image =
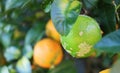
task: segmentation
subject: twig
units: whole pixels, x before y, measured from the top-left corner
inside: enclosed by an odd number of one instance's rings
[[[118,26],[120,29],[120,20],[119,15],[117,11],[120,6],[119,4],[118,7],[115,3],[115,1],[113,1],[113,3],[115,7],[115,12],[117,21],[119,26]]]

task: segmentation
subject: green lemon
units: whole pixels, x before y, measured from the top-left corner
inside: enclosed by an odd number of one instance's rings
[[[93,51],[94,51],[93,46],[100,40],[102,36],[101,35],[101,31],[97,22],[92,18],[88,16],[84,15],[79,15],[76,21],[71,30],[67,36],[61,36],[61,42],[65,50],[74,57],[78,58],[82,57],[86,57],[90,56]]]

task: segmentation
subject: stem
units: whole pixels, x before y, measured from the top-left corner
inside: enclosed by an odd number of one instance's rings
[[[113,1],[113,3],[115,7],[115,10],[116,18],[120,29],[120,20],[119,15],[117,11],[120,6],[119,4],[118,7],[115,3],[115,1]]]
[[[120,3],[116,8],[117,11],[120,7]]]

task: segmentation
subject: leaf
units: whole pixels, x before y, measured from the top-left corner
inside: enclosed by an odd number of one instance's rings
[[[1,38],[0,39],[2,43],[5,48],[9,47],[11,43],[11,39],[12,35],[11,33],[2,33]]]
[[[16,67],[17,73],[32,73],[31,65],[29,60],[25,57],[24,56],[17,62]]]
[[[16,47],[14,46],[13,46],[6,48],[6,49],[4,53],[4,55],[6,59],[8,62],[14,60],[18,59],[21,55],[21,51]]]
[[[50,70],[50,73],[77,73],[76,69],[72,61],[68,60],[66,60],[64,61],[56,67],[54,69]]]
[[[5,5],[5,9],[6,11],[14,8],[23,7],[29,2],[32,0],[6,0]]]
[[[47,6],[48,5],[52,3],[54,1],[52,0],[42,0],[41,5],[39,5],[43,8],[41,9],[45,9]]]
[[[83,6],[87,9],[89,10],[95,7],[96,7],[96,6],[98,2],[98,0],[82,0]]]
[[[44,10],[46,13],[50,12],[51,8],[51,3],[49,3]]]
[[[16,69],[15,68],[15,64],[10,64],[8,67],[10,73],[17,73]]]
[[[120,0],[114,0],[117,5],[120,5]]]
[[[103,2],[110,4],[112,4],[112,1],[114,0],[103,0]]]
[[[0,73],[9,73],[9,71],[7,67],[8,66],[4,66],[0,69]]]
[[[3,28],[3,30],[5,33],[9,33],[14,29],[14,25],[9,24],[5,24],[7,25]],[[4,25],[4,24],[3,23],[3,25]]]
[[[115,31],[116,27],[115,29],[116,22],[115,13],[115,6],[113,4],[109,4],[104,2],[100,0],[98,3],[99,4],[95,7],[98,7],[91,10],[92,11],[90,15],[92,17],[96,19],[100,24],[102,31],[103,29],[104,34],[107,34],[113,31]]]
[[[120,71],[120,59],[118,59],[116,63],[115,61],[115,63],[111,69],[110,73],[119,73]]]
[[[34,43],[39,40],[43,37],[44,33],[45,24],[43,23],[36,23],[35,26],[32,27],[27,33],[25,38],[25,42],[26,46],[28,44]]]
[[[54,0],[53,4],[52,2],[51,11],[51,17],[54,24],[58,32],[62,35],[67,35],[72,27],[72,26],[76,20],[80,12],[81,8],[81,3],[79,1],[75,0]]]
[[[0,23],[0,38],[1,38],[3,30],[4,25],[1,21]]]
[[[4,23],[0,22],[0,30],[2,30],[4,26]]]
[[[115,31],[107,35],[100,40],[102,41],[100,41],[94,46],[97,51],[100,52],[100,51],[110,53],[119,53],[120,51],[120,30],[116,30],[118,31]]]
[[[32,46],[30,45],[25,45],[24,49],[23,50],[23,55],[27,57],[29,59],[32,57],[33,53]]]
[[[0,3],[0,14],[2,11],[2,3]]]
[[[14,28],[14,25],[2,23],[0,23],[0,29],[1,27],[0,32],[1,30],[0,35],[0,40],[2,44],[5,48],[9,47],[11,45],[12,33],[14,32],[12,32]]]

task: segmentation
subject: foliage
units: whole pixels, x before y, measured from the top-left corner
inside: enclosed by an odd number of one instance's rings
[[[61,35],[67,35],[72,27],[72,26],[75,22],[80,12],[81,7],[81,3],[77,1],[71,0],[54,0],[53,4],[52,2],[51,12],[51,16],[52,20],[55,25],[56,28]]]

